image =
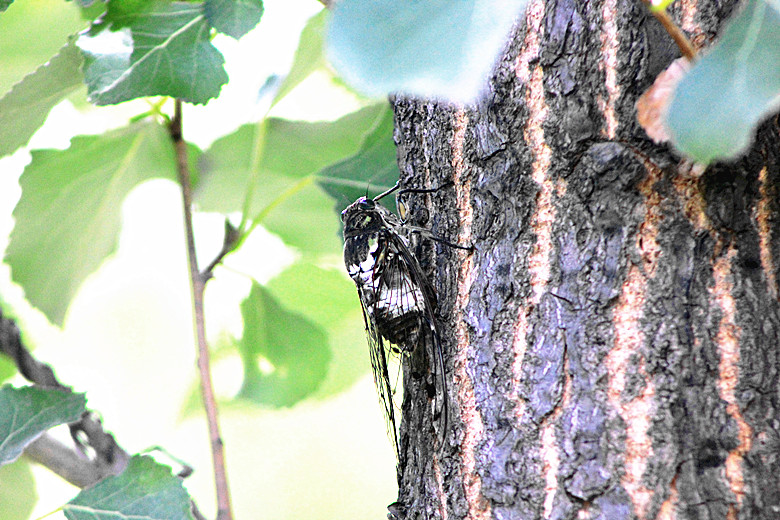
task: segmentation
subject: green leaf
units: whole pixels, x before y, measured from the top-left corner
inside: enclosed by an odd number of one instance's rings
[[[0,13],[5,11],[13,2],[13,0],[0,0]]]
[[[149,456],[134,455],[130,460],[126,469],[120,475],[108,477],[93,486],[82,491],[62,508],[65,515],[69,520],[94,520],[98,518],[108,520],[192,520],[189,496],[183,487],[181,479],[171,474],[170,468],[156,462]]]
[[[326,66],[324,50],[325,26],[328,14],[327,10],[323,10],[310,18],[302,30],[291,68],[278,90],[271,105],[274,105],[288,94],[313,72]]]
[[[139,97],[160,95],[178,98],[184,101],[201,104],[219,95],[222,86],[229,80],[223,67],[224,59],[210,41],[210,26],[203,12],[201,3],[157,1],[131,2],[122,8],[112,8],[116,2],[111,3],[105,20],[80,37],[77,43],[84,54],[85,62],[84,72],[90,101],[98,105],[115,104]]]
[[[317,176],[318,182],[326,192],[336,199],[336,206],[338,215],[345,205],[364,195],[373,196],[389,189],[397,183],[399,173],[396,156],[396,150],[393,138],[393,111],[387,106],[377,123],[366,136],[360,148],[356,153],[321,170]]]
[[[3,520],[27,520],[30,516],[38,498],[34,479],[28,462],[23,458],[11,464],[0,467],[0,509],[3,513]]]
[[[362,313],[354,284],[346,275],[346,271],[340,267],[336,269],[325,269],[305,260],[295,263],[268,282],[267,289],[278,301],[282,307],[293,309],[313,322],[327,332],[330,344],[339,346],[334,349],[326,378],[316,393],[316,397],[326,397],[347,389],[368,370],[369,364]]]
[[[325,378],[331,356],[327,335],[318,325],[303,316],[284,309],[269,292],[257,283],[253,283],[249,296],[241,303],[241,311],[244,323],[244,334],[239,344],[244,370],[244,381],[238,397],[277,407],[291,406],[314,392]]]
[[[24,288],[28,300],[44,312],[51,322],[61,326],[69,304],[82,282],[115,250],[121,223],[121,206],[126,195],[141,182],[153,178],[174,178],[175,166],[174,152],[166,131],[155,123],[141,122],[102,135],[74,137],[68,150],[38,150],[32,152],[32,160],[21,177],[22,196],[13,213],[16,221],[6,253],[6,261],[11,266],[13,280]]]
[[[0,100],[0,157],[13,152],[19,147],[25,145],[37,129],[42,126],[52,108],[82,84],[82,75],[80,68],[83,58],[73,42],[69,42],[48,62],[26,77],[4,96]]]
[[[262,17],[263,11],[263,0],[205,0],[204,7],[204,13],[210,24],[218,31],[238,39],[255,27]]]
[[[57,0],[16,1],[8,10],[0,15],[0,54],[2,58],[2,67],[0,67],[0,95],[6,93],[11,87],[55,55],[67,41],[70,36],[84,28],[85,22],[79,17],[79,10],[74,8],[72,4]]]
[[[753,0],[729,23],[718,42],[709,53],[696,63],[687,75],[680,81],[668,112],[668,126],[676,147],[698,162],[707,163],[715,159],[734,157],[744,152],[750,145],[756,126],[780,106],[780,1]]]
[[[501,51],[504,47],[514,22],[523,10],[527,0],[422,0],[401,3],[391,0],[341,0],[335,4],[328,34],[328,56],[341,75],[359,90],[371,96],[382,96],[396,92],[417,96],[467,103],[476,99],[484,88]]]
[[[319,253],[336,251],[340,246],[336,233],[339,227],[338,219],[331,213],[332,202],[314,183],[314,174],[323,167],[355,152],[361,144],[364,132],[373,127],[377,118],[385,114],[383,106],[376,105],[348,115],[336,121],[312,123],[271,118],[259,124],[245,125],[232,134],[216,141],[201,157],[199,167],[202,177],[196,188],[196,201],[202,210],[228,213],[243,210],[246,193],[251,190],[251,199],[246,211],[254,219],[259,219],[264,226],[281,236],[287,243],[304,251]]]
[[[273,207],[273,211],[264,216],[260,220],[265,228],[281,237],[285,243],[296,248],[303,253],[320,254],[337,254],[341,251],[342,243],[339,237],[341,226],[339,217],[333,213],[333,200],[313,181],[313,177],[308,177],[299,189],[280,198],[281,202]]]
[[[54,426],[78,420],[85,410],[86,401],[84,395],[59,390],[30,387],[15,388],[7,385],[0,388],[0,465],[12,462],[21,454],[25,447],[45,431]]]

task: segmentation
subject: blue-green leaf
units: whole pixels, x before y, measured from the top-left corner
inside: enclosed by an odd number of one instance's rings
[[[78,420],[85,410],[86,401],[84,395],[60,390],[29,387],[16,388],[4,385],[0,390],[0,465],[12,462],[20,455],[26,446],[45,431],[54,426]]]
[[[245,125],[232,134],[216,141],[200,159],[201,180],[196,189],[196,201],[202,210],[228,212],[243,211],[245,198],[249,196],[247,212],[251,219],[258,218],[266,228],[282,237],[286,243],[308,253],[337,252],[341,245],[337,237],[339,221],[332,211],[332,201],[315,182],[315,174],[325,166],[355,153],[361,145],[365,135],[387,111],[384,103],[363,109],[332,122],[306,122],[270,118],[259,124]]]
[[[399,173],[393,136],[393,113],[389,106],[386,106],[376,124],[366,135],[359,149],[352,155],[322,169],[317,175],[317,179],[322,188],[336,200],[337,215],[349,203],[364,195],[376,195],[393,186],[398,180]]]
[[[392,0],[341,0],[335,4],[328,34],[328,56],[341,75],[359,90],[371,96],[381,96],[396,92],[415,96],[463,102],[474,101],[486,85],[492,70],[507,41],[513,23],[522,12],[527,0],[423,0],[400,2]]]
[[[85,61],[84,72],[90,101],[98,105],[115,104],[139,97],[163,95],[194,103],[201,104],[219,95],[222,86],[229,80],[223,66],[224,58],[210,42],[210,25],[204,14],[202,3],[156,0],[123,4],[121,8],[111,4],[105,19],[79,38],[78,44],[84,54]]]
[[[171,474],[170,468],[154,461],[151,457],[135,455],[130,460],[127,467],[120,475],[108,477],[93,486],[82,491],[62,508],[64,513],[69,520],[93,520],[97,519],[118,520],[192,520],[190,509],[190,497],[184,489],[180,479]]]
[[[749,147],[757,125],[780,106],[780,3],[776,0],[751,0],[730,23],[713,49],[694,65],[678,86],[668,112],[668,126],[675,146],[688,156],[702,163],[738,155]]]
[[[280,274],[269,281],[266,288],[278,301],[281,306],[293,309],[322,328],[328,335],[329,343],[338,347],[333,349],[326,379],[316,393],[317,397],[325,397],[347,389],[357,381],[369,369],[369,363],[362,312],[354,284],[346,275],[346,271],[340,265],[333,268],[325,269],[305,260],[293,264]]]
[[[204,7],[204,12],[210,24],[218,31],[238,39],[255,27],[262,17],[263,11],[263,0],[205,0]]]

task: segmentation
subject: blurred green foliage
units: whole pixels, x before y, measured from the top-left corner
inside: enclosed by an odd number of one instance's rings
[[[371,180],[372,186],[392,184],[397,176],[388,103],[370,105],[332,122],[293,121],[265,116],[232,132],[203,151],[189,143],[196,193],[196,211],[241,215],[244,235],[263,225],[293,249],[298,260],[263,285],[251,279],[251,290],[242,305],[243,329],[235,341],[223,341],[219,360],[241,359],[244,370],[239,392],[222,399],[227,436],[252,442],[235,441],[232,475],[247,476],[256,471],[300,481],[318,476],[323,492],[309,487],[308,498],[280,505],[294,495],[283,482],[264,482],[262,495],[243,489],[238,476],[235,503],[252,503],[261,496],[276,518],[299,518],[289,512],[305,509],[307,518],[362,518],[379,514],[392,499],[393,467],[391,450],[377,449],[361,427],[337,416],[345,412],[361,414],[363,405],[375,411],[376,441],[384,447],[383,423],[373,395],[350,397],[346,404],[333,405],[368,371],[362,317],[353,286],[340,267],[339,210]],[[252,28],[262,14],[263,4],[257,0],[207,0],[203,2],[145,2],[110,0],[106,14],[81,35],[78,48],[63,45],[103,12],[103,4],[80,9],[80,3],[30,0],[15,3],[0,16],[0,42],[4,63],[0,85],[0,133],[10,136],[0,154],[11,153],[43,125],[52,108],[85,83],[95,104],[117,103],[138,97],[173,95],[200,104],[216,96],[226,80],[220,52],[212,44],[213,28],[238,38]],[[120,128],[93,135],[76,135],[65,149],[34,150],[21,178],[21,195],[13,214],[15,225],[4,258],[27,301],[69,335],[69,315],[78,294],[111,262],[127,219],[126,200],[150,178],[175,182],[175,160],[168,133],[165,100],[152,99],[148,110],[128,119]],[[150,460],[134,458],[129,472],[82,493],[62,509],[71,520],[97,514],[147,514],[132,492],[152,497],[174,496],[175,500],[158,511],[161,518],[188,517],[181,506],[189,500],[176,479]],[[150,356],[148,349],[115,350],[134,341],[132,335],[90,347],[89,338],[75,339],[73,365],[89,373],[66,383],[88,386],[106,373],[119,396],[127,382],[156,384],[152,375],[168,354],[162,336],[159,356]],[[314,73],[327,71],[322,49],[326,14],[314,16],[304,28],[292,68],[271,101],[279,104]],[[35,496],[28,467],[13,463],[0,473],[18,487],[17,504],[0,494],[0,506],[9,518],[26,518]],[[117,316],[115,329],[137,334],[155,320],[142,312]],[[352,426],[348,433],[322,432],[314,438],[323,444],[314,452],[310,428],[301,428],[301,420]],[[246,424],[285,423],[271,434],[246,431]],[[365,461],[365,453],[386,458],[386,472]],[[349,492],[351,486],[365,489],[347,503],[333,489]],[[12,375],[12,363],[0,362],[0,379]],[[100,322],[82,331],[110,330],[111,324]],[[127,430],[114,431],[121,445],[133,433]],[[198,460],[201,469],[191,482],[196,483],[210,463]],[[195,377],[190,360],[178,368]],[[92,402],[105,405],[108,396],[97,394]],[[61,361],[53,370],[72,374]],[[178,393],[166,391],[158,406]],[[168,310],[172,321],[184,308]],[[366,502],[378,493],[388,500]],[[250,470],[241,467],[259,454]],[[11,86],[38,69],[13,91]],[[0,404],[0,418],[12,405]],[[144,356],[131,364],[118,360]],[[353,470],[343,464],[354,455]],[[112,316],[107,308],[92,315]],[[155,250],[145,250],[141,254],[154,258]],[[165,434],[146,430],[153,439]],[[278,261],[260,256],[258,263]],[[208,495],[198,500],[208,508]],[[208,453],[201,447],[193,457]],[[285,464],[273,462],[284,454]],[[321,476],[338,475],[338,481]]]

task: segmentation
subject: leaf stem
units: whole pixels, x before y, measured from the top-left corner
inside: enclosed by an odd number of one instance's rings
[[[310,175],[303,178],[293,185],[288,188],[266,206],[252,219],[250,224],[246,231],[243,231],[236,241],[234,249],[240,247],[246,239],[254,230],[268,215],[271,211],[304,188],[315,181],[315,175]]]
[[[697,53],[691,42],[679,27],[675,23],[671,18],[665,8],[659,9],[655,8],[649,0],[644,0],[648,6],[650,11],[661,24],[677,45],[684,57],[693,62],[696,57]]]
[[[176,98],[174,106],[174,115],[169,126],[170,135],[176,152],[178,177],[182,192],[188,260],[193,304],[195,328],[198,352],[198,367],[200,375],[201,391],[207,418],[211,448],[217,500],[217,520],[233,520],[224,456],[224,448],[219,428],[217,406],[214,394],[210,371],[209,350],[205,335],[204,290],[207,277],[199,271],[196,254],[192,220],[192,190],[187,152],[187,145],[182,136],[182,101]]]

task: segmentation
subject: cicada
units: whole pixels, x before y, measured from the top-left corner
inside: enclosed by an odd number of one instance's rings
[[[396,215],[377,201],[397,190],[398,185],[374,198],[361,197],[344,209],[341,215],[344,228],[344,256],[347,272],[356,285],[362,308],[375,383],[397,454],[400,450],[392,388],[388,365],[390,354],[408,355],[421,348],[435,356],[439,387],[437,393],[441,406],[440,415],[446,427],[447,409],[444,381],[445,370],[442,349],[435,316],[436,300],[434,290],[411,250],[411,233],[423,230],[409,226]],[[410,192],[428,192],[434,190],[403,190],[399,194]]]

